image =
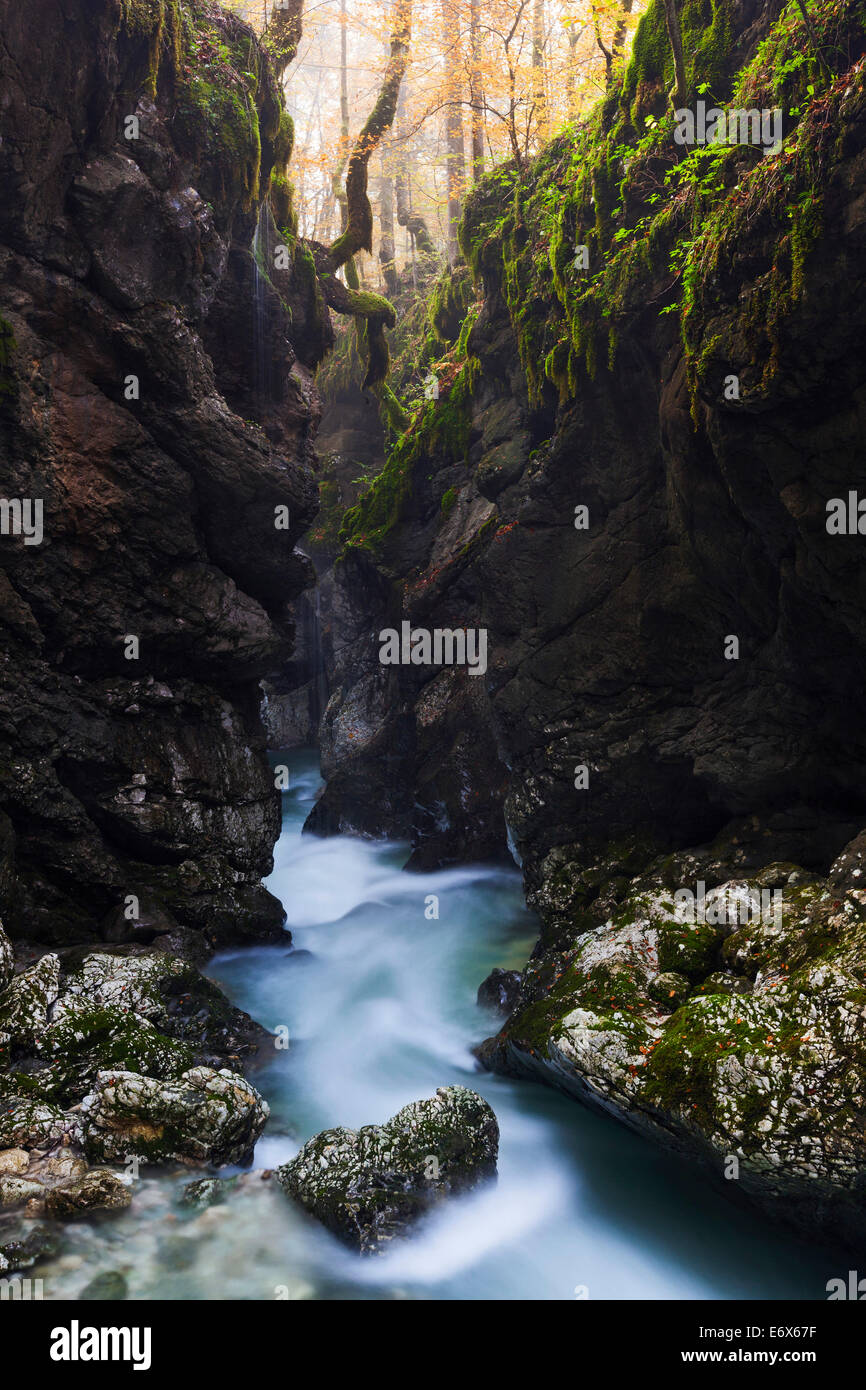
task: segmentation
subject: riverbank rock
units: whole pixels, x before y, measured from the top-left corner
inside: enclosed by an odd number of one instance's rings
[[[59,1243],[55,1228],[46,1222],[25,1220],[18,1216],[0,1219],[0,1277],[31,1268],[39,1261],[54,1256],[57,1252]]]
[[[545,921],[541,946],[523,972],[521,1003],[497,1036],[481,1045],[478,1056],[491,1070],[545,1081],[702,1162],[733,1195],[743,1195],[802,1232],[855,1245],[866,1237],[866,1124],[866,888],[835,889],[840,870],[835,864],[829,879],[784,865],[784,887],[771,891],[760,884],[780,878],[778,863],[695,894],[684,872],[719,859],[713,847],[656,862],[648,872],[624,885],[599,882],[580,913]],[[840,858],[842,870],[854,860],[850,847]]]
[[[277,1170],[276,1177],[285,1192],[342,1240],[363,1254],[379,1252],[391,1241],[406,1234],[414,1223],[448,1196],[469,1190],[495,1175],[499,1137],[498,1124],[491,1108],[477,1093],[459,1086],[440,1087],[433,1098],[408,1104],[384,1125],[368,1125],[357,1131],[341,1128],[325,1131],[311,1138],[292,1161]]]
[[[505,1015],[509,1015],[518,1004],[521,978],[519,971],[507,970],[495,967],[478,988],[477,997],[477,1005]]]
[[[13,973],[13,952],[11,943],[3,927],[2,921],[0,921],[0,992],[4,991],[11,981]]]
[[[63,1221],[71,1220],[86,1216],[95,1211],[116,1211],[125,1209],[131,1204],[133,1195],[132,1185],[117,1174],[107,1169],[93,1169],[70,1183],[51,1188],[44,1196],[45,1215],[53,1219]]]
[[[229,1071],[197,1067],[186,1072],[176,1081],[163,1082],[128,1072],[100,1072],[94,1089],[81,1101],[80,1116],[84,1148],[90,1160],[125,1160],[135,1154],[143,1163],[162,1163],[173,1160],[183,1163],[223,1165],[242,1162],[248,1157],[268,1118],[269,1106],[248,1082]]]

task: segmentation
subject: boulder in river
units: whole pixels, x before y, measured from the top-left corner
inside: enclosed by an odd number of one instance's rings
[[[519,1003],[520,995],[521,976],[519,971],[507,970],[499,967],[495,967],[480,985],[477,994],[477,1002],[479,1006],[489,1008],[506,1016],[513,1012]]]
[[[57,1253],[58,1242],[55,1230],[48,1223],[24,1220],[19,1215],[0,1222],[0,1275],[5,1276],[34,1266],[38,1261],[52,1257]]]
[[[218,1072],[202,1066],[189,1069],[176,1081],[163,1081],[129,1072],[99,1072],[94,1089],[80,1104],[85,1151],[93,1161],[125,1160],[131,1154],[150,1164],[174,1160],[182,1162],[224,1164],[243,1162],[261,1132],[269,1115],[269,1107],[255,1089],[241,1077],[225,1069]]]
[[[460,1086],[439,1087],[434,1097],[408,1104],[384,1125],[367,1125],[356,1131],[341,1127],[324,1131],[307,1141],[296,1157],[278,1170],[276,1176],[284,1191],[342,1240],[363,1254],[380,1252],[391,1240],[405,1235],[415,1221],[448,1196],[469,1190],[496,1174],[499,1134],[495,1113],[479,1094]]]
[[[55,1220],[69,1220],[88,1215],[94,1211],[112,1211],[125,1209],[132,1202],[132,1186],[119,1175],[108,1169],[95,1168],[70,1183],[50,1190],[45,1197],[45,1213]]]

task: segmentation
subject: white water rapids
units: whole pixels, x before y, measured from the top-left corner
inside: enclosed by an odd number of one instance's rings
[[[253,1181],[210,1210],[187,1217],[176,1206],[177,1189],[197,1174],[145,1175],[130,1211],[113,1220],[75,1225],[72,1248],[45,1271],[46,1297],[75,1297],[95,1274],[113,1269],[125,1275],[131,1298],[313,1298],[556,1299],[825,1298],[826,1279],[838,1274],[839,1258],[800,1245],[758,1217],[735,1207],[659,1149],[546,1087],[478,1072],[470,1048],[498,1025],[474,1003],[478,985],[493,966],[522,966],[534,941],[534,922],[523,905],[519,874],[499,868],[467,867],[418,875],[401,872],[406,848],[339,836],[325,841],[300,834],[319,782],[315,754],[289,754],[293,787],[284,796],[284,826],[268,886],[284,903],[294,944],[224,952],[205,969],[237,1003],[270,1029],[287,1028],[291,1041],[251,1077],[271,1105],[271,1119],[256,1149],[255,1167],[271,1168],[291,1157],[308,1136],[326,1127],[383,1122],[406,1102],[431,1095],[442,1084],[459,1083],[478,1089],[494,1108],[502,1131],[498,1183],[442,1206],[428,1225],[381,1257],[360,1259],[293,1207],[273,1183]],[[439,897],[439,920],[425,919],[425,898]]]

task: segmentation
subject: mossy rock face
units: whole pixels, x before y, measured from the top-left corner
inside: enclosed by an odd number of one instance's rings
[[[527,463],[532,438],[524,431],[514,438],[499,444],[484,454],[479,464],[476,479],[478,490],[487,500],[495,500],[503,490],[519,480]]]
[[[866,889],[850,888],[837,895],[827,881],[775,860],[751,879],[736,878],[710,891],[703,902],[708,915],[741,912],[762,902],[758,879],[772,888],[784,876],[781,907],[742,923],[677,921],[663,857],[625,892],[614,916],[587,933],[585,909],[575,915],[572,948],[564,947],[564,932],[529,963],[521,983],[521,1002],[498,1034],[477,1052],[485,1065],[505,1073],[540,1077],[723,1172],[730,1155],[739,1159],[739,1189],[795,1228],[855,1243],[866,1237],[859,1194],[866,1179],[866,1030]],[[554,879],[561,868],[553,859],[547,865]],[[654,891],[645,886],[656,876],[660,886]],[[856,849],[845,861],[856,866]]]
[[[650,999],[658,1003],[665,1012],[673,1012],[684,1003],[692,989],[691,981],[684,975],[670,970],[663,970],[650,982],[647,992]]]
[[[663,971],[676,971],[694,982],[704,979],[720,962],[720,952],[725,933],[720,927],[706,923],[688,923],[670,922],[659,928],[658,945],[659,968]]]
[[[466,265],[446,269],[436,283],[430,296],[428,313],[431,325],[439,339],[446,344],[452,344],[457,341],[467,312],[475,297],[472,274]]]
[[[277,1171],[277,1178],[286,1193],[342,1240],[363,1254],[375,1253],[408,1231],[412,1225],[446,1197],[472,1188],[495,1175],[499,1134],[496,1118],[488,1104],[474,1092],[459,1086],[440,1087],[433,1098],[408,1105],[384,1125],[367,1125],[357,1132],[342,1128],[322,1132],[307,1142],[296,1157]]]
[[[47,1047],[57,1060],[52,1063],[50,1074],[57,1095],[67,1102],[81,1099],[91,1088],[93,1081],[99,1071],[132,1071],[159,1079],[176,1079],[195,1064],[195,1054],[192,1048],[162,1034],[141,1015],[124,1011],[117,1007],[93,1008],[83,1007],[67,1013],[50,1030],[47,1037]]]
[[[80,1120],[84,1149],[91,1161],[127,1161],[133,1155],[145,1163],[185,1162],[223,1164],[244,1162],[268,1120],[269,1108],[260,1095],[243,1078],[224,1069],[218,1072],[202,1067],[192,1068],[176,1081],[162,1081],[128,1072],[105,1072],[98,1075],[95,1087],[81,1102]]]

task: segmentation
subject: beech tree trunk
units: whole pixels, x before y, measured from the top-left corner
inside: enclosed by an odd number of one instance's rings
[[[447,205],[447,239],[449,264],[455,264],[460,255],[457,231],[462,211],[462,200],[466,181],[464,125],[462,112],[463,86],[462,59],[459,23],[459,12],[454,0],[442,0],[442,37],[446,68],[445,94],[446,110],[446,165],[448,200]]]
[[[665,15],[674,62],[675,80],[671,93],[675,106],[681,109],[685,105],[687,98],[687,89],[681,27],[677,10],[676,0],[664,0]]]
[[[470,0],[470,99],[471,121],[472,171],[474,183],[484,176],[485,164],[484,136],[485,138],[483,105],[484,99],[481,60],[480,0]]]
[[[357,139],[349,161],[345,184],[347,217],[345,229],[329,249],[334,271],[342,266],[360,250],[372,251],[373,216],[368,194],[368,166],[371,155],[394,120],[400,87],[408,59],[412,7],[411,0],[396,0],[389,61],[376,103]]]

